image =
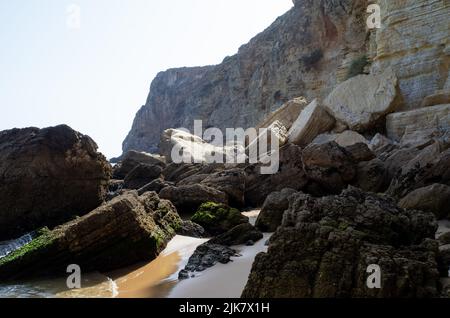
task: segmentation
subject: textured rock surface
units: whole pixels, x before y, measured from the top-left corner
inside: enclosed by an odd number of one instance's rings
[[[283,215],[285,210],[287,210],[289,206],[289,197],[298,191],[288,188],[281,191],[271,193],[266,199],[259,215],[256,222],[256,227],[260,230],[264,232],[275,232],[277,228],[281,225]]]
[[[363,136],[356,132],[349,130],[347,130],[341,133],[331,134],[322,134],[318,136],[314,139],[312,143],[316,144],[320,144],[327,143],[332,141],[336,142],[339,146],[344,147],[351,146],[358,143],[362,143],[369,144],[369,141]]]
[[[334,125],[335,121],[324,109],[319,103],[316,98],[312,103],[307,106],[301,113],[297,120],[293,124],[289,132],[289,142],[303,147],[307,145],[313,141],[318,135],[331,129]]]
[[[419,108],[425,97],[434,94],[439,90],[450,88],[449,66],[450,46],[450,29],[448,25],[448,18],[450,14],[450,7],[447,1],[429,0],[379,1],[382,21],[381,29],[374,31],[371,43],[370,57],[373,57],[374,62],[371,70],[382,70],[390,66],[395,72],[399,80],[399,87],[405,103],[402,105],[407,109]]]
[[[264,118],[290,100],[299,96],[304,96],[309,100],[319,97],[326,97],[347,71],[353,57],[363,55],[367,49],[367,34],[365,25],[367,4],[365,0],[350,1],[346,0],[330,1],[305,0],[297,3],[295,7],[278,19],[268,28],[239,49],[236,55],[225,58],[221,64],[214,66],[172,69],[158,74],[152,84],[146,104],[138,112],[130,132],[123,144],[123,152],[132,149],[156,152],[161,134],[165,129],[181,127],[192,129],[194,119],[203,120],[205,126],[218,127],[224,131],[228,127],[254,127]]]
[[[212,244],[208,242],[199,246],[194,253],[190,258],[184,270],[180,271],[179,276],[180,279],[188,279],[191,275],[195,275],[195,272],[202,272],[208,268],[212,267],[218,263],[225,264],[229,263],[231,261],[231,257],[237,256],[237,252],[230,248],[222,245]]]
[[[230,169],[214,173],[209,175],[200,183],[209,187],[213,188],[225,193],[228,197],[229,204],[233,206],[240,207],[245,206],[245,201],[244,197],[245,189],[246,176],[242,169]]]
[[[156,179],[160,178],[163,169],[161,166],[157,165],[140,164],[131,171],[129,172],[125,178],[124,183],[124,188],[129,189],[139,189],[144,186],[148,184]]]
[[[133,151],[128,151],[121,159],[119,163],[114,167],[113,171],[113,175],[115,179],[124,179],[128,173],[129,173],[136,167],[140,164],[154,165],[158,165],[165,168],[165,158],[159,156],[141,152]]]
[[[334,193],[336,194],[343,190],[356,176],[356,165],[352,156],[346,149],[341,147],[334,142],[330,142],[330,143],[319,145],[312,144],[305,148],[302,154],[304,168],[307,177],[312,180],[318,183],[325,193]]]
[[[189,185],[177,187],[172,186],[166,187],[161,190],[159,194],[161,198],[169,200],[176,206],[180,214],[186,214],[194,212],[198,209],[201,204],[208,202],[213,202],[226,204],[228,203],[228,199],[226,194],[220,191],[213,188],[208,187],[204,185],[196,184],[198,185]]]
[[[300,194],[296,198],[292,198],[289,209],[285,214],[282,225],[270,240],[268,253],[262,253],[257,256],[243,294],[244,298],[277,297],[329,297],[437,297],[439,276],[437,261],[438,243],[433,240],[437,227],[434,217],[431,213],[398,208],[392,200],[363,192],[355,188],[344,191],[341,195],[317,199]],[[372,264],[378,264],[381,269],[381,289],[367,289],[367,267]]]
[[[241,214],[239,210],[229,207],[225,205],[212,202],[208,202],[201,205],[194,215],[191,220],[196,223],[202,226],[209,234],[214,235],[219,235],[224,233],[239,225],[249,223],[249,218]]]
[[[450,104],[450,90],[444,91],[446,90],[441,90],[434,92],[436,93],[426,97],[423,101],[421,105],[421,107],[435,106],[436,105]]]
[[[278,174],[268,175],[260,175],[258,165],[249,166],[245,169],[247,176],[245,194],[245,200],[247,205],[253,207],[258,207],[262,206],[266,198],[270,193],[283,190],[285,188],[291,188],[295,190],[301,190],[309,183],[303,168],[302,155],[302,151],[300,147],[292,144],[288,144],[280,150],[280,166]]]
[[[79,219],[72,221],[42,235],[29,244],[0,260],[0,278],[9,280],[25,276],[32,276],[46,274],[56,275],[65,273],[68,264],[79,264],[83,271],[108,271],[124,267],[142,261],[150,261],[157,257],[181,225],[181,221],[173,205],[168,201],[159,199],[156,193],[147,193],[139,198],[135,192],[130,192],[116,198]]]
[[[399,199],[404,197],[411,192],[417,189],[436,183],[446,184],[450,186],[450,149],[440,152],[431,148],[434,147],[438,148],[436,144],[424,149],[424,150],[402,167],[401,171],[397,173],[395,177],[392,181],[388,190],[389,194]],[[428,158],[424,158],[424,156],[428,156]]]
[[[70,220],[76,215],[80,216],[89,212],[99,206],[105,198],[108,190],[108,185],[111,174],[111,167],[103,155],[97,152],[97,146],[91,138],[75,131],[67,126],[58,126],[44,129],[32,128],[7,130],[0,132],[0,240],[15,238],[25,233],[44,226],[52,227]]]
[[[400,103],[398,91],[398,82],[395,74],[391,69],[387,69],[383,73],[374,75],[359,75],[344,82],[337,86],[329,96],[325,99],[323,104],[332,115],[338,120],[346,124],[352,130],[363,132],[376,126],[380,119],[387,114],[394,111],[399,107]]]
[[[279,121],[288,131],[292,125],[298,117],[303,109],[308,105],[307,100],[301,97],[292,99],[286,103],[281,107],[277,110],[269,115],[256,127],[257,129],[262,128],[267,128],[271,125],[276,121]]]
[[[438,184],[434,184],[427,187],[420,188],[410,193],[399,202],[399,206],[406,209],[410,209],[421,210],[429,212],[434,213],[438,219],[446,218],[450,217],[450,187],[446,185]]]
[[[234,227],[228,231],[216,237],[209,241],[209,243],[222,245],[229,246],[242,245],[247,243],[251,241],[256,242],[263,238],[263,234],[259,231],[252,225],[249,223],[244,223]]]
[[[435,132],[441,130],[450,130],[450,104],[446,105],[440,105],[431,107],[427,107],[409,111],[391,114],[387,118],[387,122],[386,124],[388,137],[397,141],[399,141],[407,135],[410,134],[417,134],[418,131],[423,135],[430,135]],[[414,139],[419,138],[416,135]]]

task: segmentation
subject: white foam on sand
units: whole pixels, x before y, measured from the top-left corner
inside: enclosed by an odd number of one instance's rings
[[[211,298],[239,298],[247,282],[255,258],[258,253],[267,251],[266,241],[270,238],[271,234],[264,234],[264,238],[259,241],[253,246],[237,246],[233,247],[243,256],[232,258],[233,262],[226,264],[218,264],[211,268],[201,273],[196,273],[196,277],[181,281],[175,286],[169,294],[168,298],[202,298],[206,297]]]

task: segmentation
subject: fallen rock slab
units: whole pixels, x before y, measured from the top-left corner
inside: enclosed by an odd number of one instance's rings
[[[175,207],[168,201],[162,200],[154,193],[150,192],[138,197],[136,192],[128,192],[82,217],[58,227],[52,231],[45,231],[38,237],[23,247],[4,258],[0,259],[0,279],[7,280],[45,275],[65,275],[68,264],[78,264],[83,272],[96,271],[104,272],[120,268],[143,261],[150,261],[156,258],[174,236],[181,224],[181,220],[176,211]]]
[[[399,141],[403,138],[407,138],[408,133],[409,134],[415,133],[417,139],[417,133],[420,132],[425,136],[429,136],[441,130],[450,130],[450,104],[440,105],[431,107],[427,107],[404,112],[393,113],[387,116],[386,121],[387,136],[395,141]]]
[[[289,142],[303,147],[307,145],[313,141],[316,136],[331,129],[334,125],[335,121],[324,109],[319,103],[317,99],[316,99],[303,110],[298,118],[293,124],[291,128],[288,133],[289,138]]]
[[[352,130],[359,132],[363,132],[375,127],[384,116],[396,110],[400,103],[399,97],[397,77],[391,69],[386,69],[383,73],[374,75],[360,75],[352,78],[338,85],[328,97],[324,101],[324,106],[330,114],[340,121],[344,123]]]
[[[203,203],[212,202],[223,204],[228,204],[228,199],[226,194],[213,188],[198,184],[196,185],[189,185],[176,187],[172,186],[166,187],[161,190],[159,194],[161,198],[171,201],[177,208],[180,214],[187,214],[195,212]]]
[[[126,152],[123,157],[119,163],[114,167],[113,175],[115,179],[123,179],[135,168],[140,164],[149,165],[158,165],[164,168],[166,164],[165,163],[165,158],[158,155],[150,154],[144,152],[132,151],[134,150]]]
[[[401,207],[407,209],[421,210],[433,213],[438,219],[441,219],[450,217],[450,186],[442,184],[432,184],[432,185],[415,190],[410,193],[402,199],[400,200],[399,205]]]

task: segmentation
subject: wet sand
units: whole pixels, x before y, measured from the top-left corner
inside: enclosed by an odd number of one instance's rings
[[[240,252],[243,256],[232,258],[233,262],[226,264],[218,264],[193,278],[179,282],[167,297],[172,298],[239,298],[248,280],[254,259],[258,253],[268,251],[265,242],[270,238],[271,234],[264,234],[264,238],[251,247],[243,246],[233,247]]]
[[[176,236],[168,245],[158,258],[151,262],[136,269],[124,269],[107,275],[112,277],[117,287],[117,295],[114,297],[123,298],[161,298],[167,296],[171,288],[177,283],[179,269],[185,266],[189,258],[198,246],[206,241],[205,239],[198,239],[181,236]]]

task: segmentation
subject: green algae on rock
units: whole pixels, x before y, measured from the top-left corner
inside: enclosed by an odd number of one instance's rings
[[[174,206],[168,201],[160,199],[156,193],[150,192],[138,196],[136,191],[130,191],[118,197],[96,209],[85,216],[62,225],[51,231],[45,230],[31,242],[4,258],[0,260],[0,280],[6,280],[43,275],[61,275],[65,273],[68,265],[73,264],[79,265],[83,272],[90,271],[108,271],[124,267],[142,261],[150,261],[156,258],[174,236],[182,223]]]
[[[218,235],[223,233],[229,230],[238,225],[249,222],[249,219],[240,213],[240,211],[234,208],[231,208],[226,205],[212,202],[208,202],[201,205],[191,220],[196,223],[202,226],[209,233],[213,235]]]

